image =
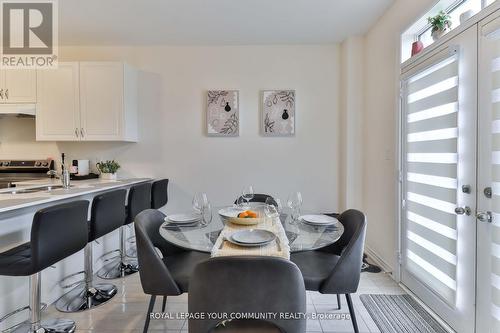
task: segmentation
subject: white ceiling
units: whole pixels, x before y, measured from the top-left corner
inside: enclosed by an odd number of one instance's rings
[[[237,45],[260,44],[318,44],[340,42],[349,36],[364,34],[384,12],[394,0],[59,0],[59,37],[61,45],[140,45],[163,44],[196,45]]]

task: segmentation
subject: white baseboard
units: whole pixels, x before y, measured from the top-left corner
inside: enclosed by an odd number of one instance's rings
[[[369,259],[375,264],[379,266],[384,272],[391,274],[393,273],[393,267],[387,263],[384,259],[373,250],[369,247],[365,245],[365,246],[364,250]]]

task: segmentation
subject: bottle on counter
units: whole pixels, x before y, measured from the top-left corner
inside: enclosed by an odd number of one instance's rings
[[[70,173],[71,175],[75,175],[78,174],[78,160],[72,160],[72,166],[70,168]]]

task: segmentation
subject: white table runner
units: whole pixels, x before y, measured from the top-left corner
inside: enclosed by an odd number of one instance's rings
[[[227,222],[224,227],[215,243],[211,253],[211,257],[230,256],[268,256],[281,257],[286,259],[290,259],[290,249],[287,236],[278,216],[275,218],[264,218],[264,221],[256,225],[251,226],[239,225]],[[257,247],[243,247],[233,244],[225,239],[234,232],[245,229],[261,229],[273,232],[277,236],[276,240],[265,246]]]

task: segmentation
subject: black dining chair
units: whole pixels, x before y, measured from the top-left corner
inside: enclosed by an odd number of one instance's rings
[[[276,332],[299,333],[306,332],[306,318],[288,319],[267,317],[261,320],[234,320],[221,324],[221,319],[224,314],[228,315],[240,313],[258,313],[287,314],[306,313],[306,293],[302,276],[297,266],[290,261],[281,258],[260,256],[232,256],[228,257],[217,257],[198,264],[192,275],[188,297],[188,313],[209,313],[220,314],[211,318],[207,316],[202,319],[189,319],[189,333],[226,332]]]
[[[250,200],[248,201],[250,202],[265,203],[268,198],[271,198],[272,200],[272,204],[276,206],[277,206],[277,204],[275,200],[271,195],[263,194],[254,194],[253,198]],[[234,203],[236,204],[242,200],[243,200],[243,197],[241,196],[237,198]]]
[[[201,262],[210,258],[210,254],[193,251],[184,250],[171,244],[161,237],[159,230],[164,221],[165,216],[162,212],[153,209],[149,209],[140,213],[135,220],[135,225],[137,252],[139,267],[140,280],[144,293],[151,295],[144,328],[144,332],[148,331],[150,320],[150,314],[153,310],[156,298],[156,296],[164,296],[162,310],[165,310],[167,296],[176,296],[188,291],[190,277],[196,265]],[[161,255],[156,251],[158,249]]]
[[[162,180],[157,180],[152,183],[151,194],[151,208],[154,209],[159,209],[163,207],[167,204],[168,200],[168,189],[169,179],[160,179]]]
[[[362,212],[355,210],[348,210],[338,216],[338,220],[344,225],[344,232],[339,241],[318,251],[302,252],[291,254],[291,260],[298,266],[302,273],[307,290],[318,291],[323,294],[345,294],[355,333],[359,332],[351,297],[351,294],[356,292],[359,284],[366,231],[366,220],[365,216]]]

